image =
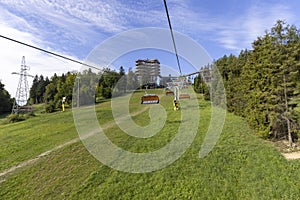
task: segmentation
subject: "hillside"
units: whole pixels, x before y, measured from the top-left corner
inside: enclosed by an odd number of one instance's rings
[[[0,173],[20,163],[39,157],[32,162],[5,175],[1,176],[0,187],[0,199],[7,199],[148,199],[298,199],[300,190],[300,161],[288,161],[269,143],[255,136],[241,117],[228,113],[222,134],[214,149],[204,158],[199,159],[199,151],[210,121],[210,103],[203,100],[201,95],[198,95],[200,114],[199,127],[198,132],[190,148],[174,163],[160,170],[148,173],[135,174],[116,171],[102,164],[89,153],[78,138],[73,119],[71,110],[47,114],[40,114],[25,121],[14,124],[0,125],[0,142],[1,146],[0,161]],[[150,139],[135,139],[124,134],[116,125],[113,120],[109,101],[96,105],[97,115],[102,126],[108,136],[115,144],[131,151],[142,152],[152,151],[165,145],[174,135],[180,124],[180,112],[174,112],[171,105],[172,97],[162,96],[161,103],[165,108],[168,115],[167,123],[159,134]],[[145,126],[149,120],[148,109],[152,105],[141,105],[137,103],[141,93],[135,93],[132,99],[130,110],[134,121],[141,126]],[[38,156],[48,151],[50,151],[42,156]]]

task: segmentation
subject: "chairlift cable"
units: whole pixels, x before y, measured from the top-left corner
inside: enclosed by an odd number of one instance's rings
[[[16,40],[2,35],[0,35],[0,37],[11,41],[28,47],[44,52],[48,54],[50,54],[54,56],[59,57],[66,60],[79,64],[89,67],[94,69],[101,70],[100,68],[87,64],[71,58],[69,58],[60,54],[49,51],[32,45]]]
[[[171,34],[173,44],[176,57],[177,61],[177,63],[179,70],[181,76],[182,74],[182,73],[180,65],[179,58],[175,42],[175,40],[172,28],[169,14],[167,5],[166,0],[164,0],[164,4],[167,17],[168,21],[169,27]]]

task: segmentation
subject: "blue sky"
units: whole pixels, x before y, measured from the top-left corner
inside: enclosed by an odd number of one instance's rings
[[[136,28],[153,27],[168,28],[164,7],[163,0],[146,0],[140,1],[130,0],[15,0],[0,0],[0,34],[49,50],[56,52],[75,59],[83,61],[96,46],[114,35]],[[257,37],[262,35],[274,25],[278,19],[286,20],[290,24],[300,27],[299,0],[268,0],[264,1],[252,0],[167,0],[173,29],[188,36],[201,45],[213,59],[232,53],[237,55],[240,51],[246,48],[251,49],[251,44]],[[31,67],[30,74],[42,74],[50,77],[54,72],[59,73],[77,69],[81,66],[72,63],[10,42],[0,38],[0,47],[1,69],[0,78],[13,97],[19,80],[17,76],[10,74],[14,71],[19,71],[22,55],[26,57],[27,64]],[[134,57],[131,53],[132,66],[129,66],[131,61],[127,59],[124,67],[134,67]],[[147,58],[151,58],[150,52]],[[169,65],[171,63],[161,63]]]

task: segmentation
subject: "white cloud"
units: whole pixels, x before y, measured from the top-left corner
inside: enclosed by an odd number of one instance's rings
[[[0,38],[0,43],[1,51],[0,49],[1,69],[0,78],[8,91],[14,97],[18,86],[19,76],[10,74],[13,72],[20,72],[20,68],[22,56],[25,56],[26,64],[30,67],[30,71],[28,71],[28,74],[35,75],[37,74],[47,76],[50,78],[55,72],[58,74],[65,73],[68,71],[77,70],[80,66],[76,64],[60,59],[54,57],[36,50],[30,48],[10,41],[2,38]],[[23,42],[33,44],[31,45],[39,46],[39,44],[35,43],[36,39],[34,36],[28,33],[20,31],[2,24],[0,24],[0,30],[1,34],[15,38],[17,38]],[[28,78],[29,86],[32,82],[32,78]]]
[[[121,16],[122,11],[121,13],[118,9],[122,7],[122,5],[116,1],[112,0],[108,1],[97,1],[75,0],[53,1],[50,2],[46,0],[32,0],[30,1],[26,0],[12,1],[8,0],[6,1],[2,0],[2,3],[6,6],[25,15],[36,17],[35,15],[39,16],[42,20],[43,17],[45,20],[58,27],[66,29],[70,31],[86,31],[80,28],[90,25],[95,26],[104,30],[108,32],[117,32],[125,29]],[[34,20],[38,21],[39,19]]]
[[[217,43],[221,47],[233,52],[239,53],[240,50],[247,48],[251,48],[251,44],[258,36],[262,36],[266,30],[270,30],[278,19],[286,20],[288,23],[293,24],[297,19],[290,4],[288,2],[276,3],[271,3],[256,1],[252,3],[239,2],[241,10],[235,10],[235,14],[228,10],[228,13],[219,13],[213,10],[206,10],[205,5],[194,8],[190,1],[178,0],[169,2],[169,10],[173,27],[175,29],[191,36],[199,42],[206,42]]]
[[[89,52],[97,45],[108,37],[112,35],[132,28],[150,26],[161,26],[162,18],[166,20],[161,1],[161,6],[152,8],[158,1],[142,2],[132,1],[132,4],[126,1],[106,0],[72,0],[58,1],[38,0],[20,0],[16,1],[4,0],[0,0],[0,6],[2,5],[5,12],[0,19],[4,21],[10,18],[9,26],[21,31],[27,32],[40,39],[39,43],[45,48],[51,48],[66,53],[74,52],[77,57],[82,59],[86,57]]]
[[[217,41],[223,46],[227,49],[237,51],[247,48],[251,48],[252,43],[258,36],[263,36],[265,31],[271,29],[276,22],[276,21],[280,19],[285,20],[289,23],[294,23],[295,18],[290,8],[286,5],[280,4],[276,4],[258,3],[249,7],[246,11],[244,15],[241,15],[232,20],[222,21],[219,26],[221,30],[217,34],[218,36]]]
[[[68,44],[77,49],[79,45],[71,43],[80,43],[83,47],[88,46],[97,41],[99,42],[111,35],[131,28],[155,26],[168,28],[163,2],[158,0],[140,1],[104,0],[72,0],[58,1],[38,0],[21,0],[17,1],[5,0],[1,0],[2,4],[21,13],[28,16],[39,17],[40,19],[33,19],[29,28],[29,32],[33,33],[41,38],[52,37],[61,43]],[[237,9],[236,13],[225,13],[221,15],[210,10],[205,10],[205,3],[203,7],[192,8],[195,2],[183,0],[170,0],[168,3],[172,24],[174,29],[187,34],[200,41],[210,40],[217,41],[221,46],[232,50],[249,47],[252,41],[258,36],[264,33],[265,29],[269,29],[275,22],[279,18],[289,20],[294,18],[287,3],[277,4],[267,3],[256,1],[256,4],[243,3],[245,11]],[[69,51],[68,47],[61,47],[63,51]],[[47,41],[50,46],[53,41]],[[53,31],[53,33],[46,33],[47,29],[49,32]],[[110,35],[103,36],[105,32]]]
[[[293,13],[290,8],[286,5],[280,4],[260,4],[256,5],[253,5],[248,11],[247,15],[246,22],[243,27],[246,31],[248,37],[251,38],[255,38],[258,36],[262,35],[266,30],[270,30],[276,22],[278,20],[285,20],[289,23],[294,23],[294,17]]]
[[[44,48],[77,58],[84,59],[92,49],[109,36],[133,28],[149,27],[150,26],[168,28],[163,2],[159,0],[138,1],[134,0],[66,0],[62,1],[56,0],[20,0],[16,1],[6,0],[0,0],[0,34]],[[195,1],[177,0],[169,0],[168,5],[172,23],[174,30],[187,34],[201,43],[211,43],[223,50],[231,50],[237,52],[242,49],[251,47],[251,43],[259,36],[263,35],[265,30],[271,28],[275,23],[277,19],[285,19],[288,23],[292,23],[297,19],[288,3],[275,4],[260,2],[250,5],[245,3],[244,12],[240,10],[235,13],[217,13],[206,9],[205,5],[194,7]],[[19,71],[22,55],[26,56],[27,64],[31,66],[31,74],[42,74],[50,77],[54,72],[61,73],[78,67],[74,64],[37,51],[5,40],[0,38],[0,47],[1,69],[0,78],[13,97],[19,77],[11,75],[11,71]]]

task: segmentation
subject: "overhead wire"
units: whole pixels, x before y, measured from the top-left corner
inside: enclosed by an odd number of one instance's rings
[[[171,34],[173,44],[176,57],[177,61],[177,63],[179,70],[181,76],[182,74],[181,67],[180,65],[179,58],[177,50],[174,36],[173,32],[170,18],[169,14],[166,0],[164,0],[164,4],[167,17],[168,21],[169,27]]]
[[[73,62],[79,64],[89,67],[94,69],[101,70],[100,68],[90,65],[74,59],[67,57],[57,53],[55,53],[51,51],[28,44],[27,43],[16,40],[2,35],[0,35],[0,37],[16,43],[32,48],[43,52],[60,58]]]

